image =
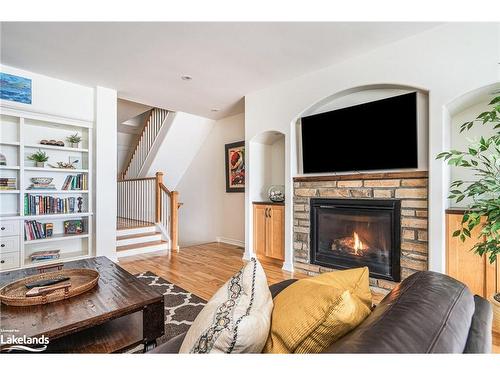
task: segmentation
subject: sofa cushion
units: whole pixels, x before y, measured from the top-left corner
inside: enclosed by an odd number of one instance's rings
[[[330,344],[341,337],[354,328],[366,318],[370,312],[371,300],[367,267],[349,270],[332,272],[315,277],[296,281],[281,291],[274,299],[274,307],[270,334],[263,352],[268,353],[316,353],[324,351]]]
[[[262,267],[256,259],[252,259],[216,292],[196,318],[188,331],[180,349],[179,353],[259,353],[265,344],[269,331],[271,314],[273,306],[272,298],[267,282],[266,276]]]
[[[391,291],[358,328],[331,345],[326,352],[335,353],[462,353],[466,345],[475,305],[473,296],[464,284],[446,275],[434,272],[427,271],[414,273]]]

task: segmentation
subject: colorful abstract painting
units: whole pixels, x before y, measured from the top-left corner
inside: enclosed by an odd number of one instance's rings
[[[0,73],[0,99],[12,101],[27,104],[32,104],[32,83],[31,79],[26,78],[13,75],[5,73]]]
[[[226,192],[244,192],[245,186],[245,145],[244,141],[240,141],[242,142],[238,142],[225,145],[226,175]]]

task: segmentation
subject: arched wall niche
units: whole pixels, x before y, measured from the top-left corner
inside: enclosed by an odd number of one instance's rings
[[[279,131],[271,130],[256,135],[250,140],[249,145],[250,168],[253,168],[251,195],[250,197],[252,201],[267,201],[268,197],[267,193],[270,186],[275,185],[285,185],[285,134]]]
[[[495,131],[492,127],[477,125],[467,132],[460,133],[460,127],[464,122],[473,120],[481,113],[491,108],[488,105],[492,98],[500,93],[500,82],[496,82],[470,91],[456,98],[447,104],[444,108],[446,121],[445,124],[445,131],[447,132],[448,148],[452,149],[466,151],[471,141],[478,141],[482,135],[485,137],[492,135]],[[474,172],[467,169],[453,166],[447,166],[447,183],[446,190],[452,181],[457,180],[472,181],[476,179]],[[468,198],[457,203],[448,199],[447,206],[464,207],[473,202]]]

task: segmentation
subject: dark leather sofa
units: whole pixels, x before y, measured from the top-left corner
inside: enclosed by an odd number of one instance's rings
[[[492,309],[488,301],[478,296],[473,296],[464,284],[448,276],[430,271],[416,273],[404,280],[400,285],[390,292],[365,320],[355,329],[329,347],[326,353],[490,353],[492,342]],[[154,349],[150,353],[178,353],[185,334],[181,334]],[[297,280],[290,279],[269,287],[273,297]]]

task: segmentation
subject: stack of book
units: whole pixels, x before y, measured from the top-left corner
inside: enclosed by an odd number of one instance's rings
[[[25,240],[29,241],[32,240],[48,238],[52,236],[53,232],[53,223],[46,223],[44,224],[33,220],[31,221],[25,221]]]
[[[86,174],[79,174],[75,175],[68,175],[65,180],[62,187],[62,190],[87,190],[88,179]]]
[[[58,259],[59,259],[60,255],[60,250],[42,250],[44,251],[39,251],[35,252],[30,255],[30,258],[32,262],[49,260]]]
[[[16,178],[6,178],[2,177],[1,179],[0,177],[0,190],[15,190],[16,188]]]
[[[35,190],[56,190],[56,188],[54,184],[50,183],[33,183],[26,189]]]
[[[76,203],[76,197],[63,198],[59,198],[50,196],[45,196],[26,194],[24,202],[24,211],[25,215],[35,215],[67,213],[75,213]]]

